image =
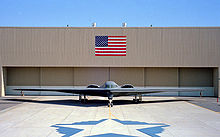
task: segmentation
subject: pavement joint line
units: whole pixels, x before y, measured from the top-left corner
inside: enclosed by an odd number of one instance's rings
[[[50,133],[49,131],[48,135],[45,136],[48,137],[55,131],[51,129],[50,128]]]
[[[18,107],[23,104],[27,104],[29,102],[21,102],[21,103],[11,107],[5,109],[0,111],[0,115],[1,113],[5,113],[16,108],[17,107]],[[6,95],[6,97],[7,97],[7,96]],[[4,97],[3,96],[3,98],[4,98]],[[37,96],[37,98],[38,98],[38,97]],[[19,102],[20,102],[20,101],[19,100]]]
[[[113,117],[114,117],[119,120],[118,118],[111,113]]]
[[[208,124],[203,121],[200,120],[202,119],[195,118],[202,123],[203,123],[203,128],[205,128],[204,125],[208,126]],[[219,130],[215,127],[212,128],[218,131]]]
[[[111,115],[110,106],[109,109],[109,119],[111,119]]]
[[[111,109],[110,108],[112,107],[109,107],[109,119],[111,119],[111,116],[119,120],[119,118],[118,118],[114,115],[111,113]]]
[[[72,110],[61,122],[65,121],[73,112]],[[55,130],[50,130],[52,131],[48,133],[47,137],[51,135],[54,131]]]
[[[210,109],[197,105],[190,102],[184,101],[195,106],[208,110],[212,112],[219,113],[220,113],[220,112],[214,111]]]
[[[187,101],[183,101],[186,102],[195,106],[208,110],[216,113],[220,113],[220,112],[214,111],[210,109],[197,105]],[[177,99],[179,98],[174,97]],[[181,100],[182,100],[182,99],[181,98]]]
[[[21,103],[16,105],[5,109],[0,111],[0,114],[2,114],[14,109],[17,107],[18,107],[23,104],[27,102],[23,102]]]
[[[93,131],[94,126],[93,125],[89,131],[89,135],[91,135],[92,129]],[[95,113],[96,111],[95,116],[95,120],[98,112],[98,108],[97,106]]]
[[[28,117],[20,121],[15,124],[16,125],[19,124],[19,123],[29,119],[35,115],[41,112],[39,110],[39,112],[32,114]],[[28,104],[30,102],[23,102],[25,103],[21,103],[21,105],[24,104]],[[12,126],[9,126],[9,128],[13,127],[14,125],[10,125]],[[47,109],[45,108],[41,109],[43,110]],[[5,131],[1,132],[3,133],[7,132]]]

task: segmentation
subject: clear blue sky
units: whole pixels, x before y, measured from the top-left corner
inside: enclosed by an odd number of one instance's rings
[[[0,26],[49,26],[53,27],[56,26],[60,27],[65,26],[68,24],[73,27],[84,27],[91,26],[91,22],[97,22],[97,27],[110,27],[121,26],[122,22],[127,22],[128,26],[133,27],[138,26],[136,27],[150,26],[151,23],[154,26],[160,27],[173,26],[220,26],[220,0],[0,0]]]

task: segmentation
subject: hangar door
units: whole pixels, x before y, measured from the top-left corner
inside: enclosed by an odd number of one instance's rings
[[[106,81],[111,80],[115,82],[120,85],[127,84],[131,84],[135,86],[163,86],[198,87],[202,87],[207,89],[204,95],[209,96],[214,96],[213,85],[213,68],[154,68],[132,67],[73,67],[24,67],[6,67],[7,82],[6,95],[20,95],[20,93],[11,89],[18,87],[46,87],[50,86],[55,87],[64,87],[85,86],[89,84],[95,84],[102,85]],[[64,95],[63,93],[55,92],[29,92],[25,94],[28,95]],[[199,93],[194,94],[180,92],[182,93],[161,93],[158,95],[190,96],[199,96]],[[151,95],[156,95],[155,93]]]
[[[135,67],[127,68],[122,68],[124,67],[119,68],[115,67],[117,68],[110,68],[110,79],[111,81],[115,81],[118,85],[129,84],[131,84],[135,86],[144,86],[144,68],[133,68]]]
[[[109,80],[109,68],[101,68],[95,67],[91,68],[85,67],[75,67],[77,68],[73,68],[74,76],[73,74],[74,78],[74,86],[84,86],[90,84],[96,84],[100,85],[104,84],[105,81]]]
[[[201,87],[205,89],[206,90],[202,93],[203,95],[204,96],[214,96],[214,90],[213,73],[213,69],[211,68],[180,68],[179,71],[179,85],[182,87]],[[182,92],[178,94],[180,95],[178,96],[199,96],[199,93],[187,93]]]
[[[145,74],[144,72],[145,82],[145,86],[151,86],[155,87],[156,86],[165,87],[169,86],[180,87],[199,87],[204,88],[205,91],[203,93],[204,96],[214,96],[213,79],[213,68],[145,68]],[[184,96],[200,96],[200,92],[165,92],[163,93],[158,93],[153,95],[155,95]]]
[[[145,82],[145,86],[178,86],[178,68],[145,68],[145,74],[144,72]]]
[[[19,91],[14,91],[13,88],[22,87],[48,87],[46,86],[55,87],[72,87],[74,83],[73,82],[73,68],[59,68],[45,67],[41,68],[37,67],[10,67],[6,69],[7,73],[7,86],[6,95],[20,95]],[[29,91],[24,94],[28,95],[62,95],[58,92],[31,92]]]

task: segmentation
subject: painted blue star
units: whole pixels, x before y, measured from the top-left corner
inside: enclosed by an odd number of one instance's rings
[[[148,135],[152,137],[160,137],[156,134],[162,133],[164,131],[164,127],[166,127],[170,126],[163,123],[150,123],[135,121],[126,121],[115,119],[108,119],[110,120],[104,119],[100,119],[102,120],[92,121],[87,121],[77,122],[70,124],[58,124],[51,126],[57,128],[56,130],[58,133],[65,134],[61,137],[68,137],[76,134],[84,130],[85,130],[85,126],[92,126],[92,128],[94,131],[94,133],[91,132],[90,136],[87,137],[100,137],[98,136],[107,137],[115,137],[113,136],[122,137],[136,137],[134,136],[127,135],[123,134],[119,134],[124,130],[122,125],[126,125],[125,128],[127,128],[126,126],[132,125],[136,125],[135,126],[136,131],[138,131],[146,135]],[[139,129],[136,128],[137,126],[144,127]],[[147,128],[146,129],[146,126],[152,126]],[[119,127],[119,129],[117,128],[114,127]],[[95,124],[95,128],[94,126]]]

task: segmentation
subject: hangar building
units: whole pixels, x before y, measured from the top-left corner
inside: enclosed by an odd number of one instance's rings
[[[135,86],[150,86],[201,87],[205,88],[204,96],[219,96],[220,92],[219,88],[220,82],[220,27],[0,27],[0,96],[11,95],[20,95],[17,91],[11,90],[16,87],[46,87],[51,86],[62,87],[85,86],[92,83],[100,85],[108,80],[112,80],[119,84],[129,83]],[[126,56],[95,56],[95,36],[127,36],[126,47]],[[200,93],[160,93],[160,95],[193,96],[198,96]],[[58,93],[30,92],[24,94],[35,95],[58,95]]]

